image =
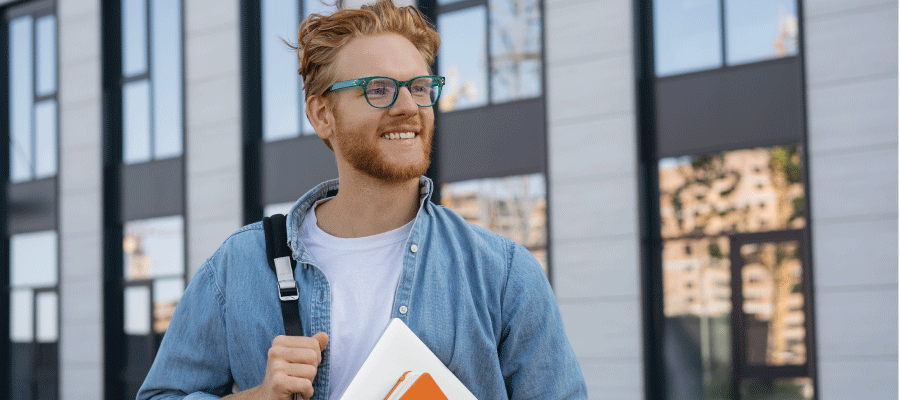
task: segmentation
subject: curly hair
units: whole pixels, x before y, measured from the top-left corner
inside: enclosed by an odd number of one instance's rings
[[[312,95],[322,95],[336,78],[336,71],[332,67],[336,59],[338,51],[352,39],[361,36],[394,33],[406,38],[418,49],[427,65],[431,65],[440,45],[440,39],[432,24],[428,22],[420,11],[413,6],[396,7],[392,0],[377,0],[374,4],[364,5],[359,9],[341,9],[330,15],[312,14],[302,21],[298,33],[298,44],[296,48],[300,64],[299,73],[303,78],[306,100]]]

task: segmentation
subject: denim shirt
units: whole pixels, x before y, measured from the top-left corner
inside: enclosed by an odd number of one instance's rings
[[[586,387],[581,370],[567,338],[554,295],[538,262],[525,248],[487,230],[474,225],[447,208],[431,203],[432,181],[422,177],[419,208],[403,256],[403,269],[396,288],[384,288],[395,292],[391,317],[403,320],[478,399],[587,399]],[[155,360],[136,399],[215,399],[230,393],[234,383],[242,389],[261,385],[266,371],[267,353],[275,336],[285,335],[275,275],[268,266],[261,222],[245,226],[230,236],[197,272],[181,298]],[[338,189],[337,179],[320,184],[298,200],[287,217],[288,240],[297,264],[294,276],[300,290],[300,314],[305,337],[330,330],[330,284],[302,244],[299,235],[303,218],[314,203]],[[332,389],[329,378],[330,358],[326,347],[313,384],[315,400],[326,399]]]

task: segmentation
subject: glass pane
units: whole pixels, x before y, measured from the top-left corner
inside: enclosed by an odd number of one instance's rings
[[[10,237],[11,279],[11,286],[15,287],[26,286],[35,287],[56,285],[58,278],[58,260],[57,235],[55,231],[44,231],[31,233],[17,234]]]
[[[36,104],[34,109],[35,115],[35,135],[36,161],[35,177],[38,178],[46,177],[55,175],[57,171],[57,150],[58,146],[57,142],[57,105],[56,100],[51,99]]]
[[[263,212],[264,216],[270,216],[274,214],[282,214],[287,215],[290,210],[293,206],[295,202],[286,202],[280,203],[271,204],[264,206],[264,210]]]
[[[728,394],[731,389],[731,277],[729,255],[729,242],[727,236],[695,239],[669,240],[663,242],[664,328],[665,366],[670,399],[731,398]]]
[[[157,333],[164,333],[167,329],[171,320],[179,300],[184,290],[184,280],[180,278],[174,279],[162,279],[154,281],[154,311],[153,330]]]
[[[154,159],[160,159],[182,155],[183,132],[182,127],[183,116],[182,107],[182,69],[181,2],[176,0],[153,0],[151,4],[152,30],[152,63],[151,74],[153,103]]]
[[[654,46],[657,77],[721,67],[722,63],[722,42],[720,6],[719,0],[653,0],[654,38]]]
[[[124,288],[124,329],[126,334],[131,335],[146,335],[150,333],[150,322],[151,318],[150,311],[150,289],[146,286],[132,286]]]
[[[150,150],[150,87],[148,79],[125,84],[123,88],[123,161],[128,164],[149,161],[151,157]]]
[[[37,94],[40,96],[52,94],[56,91],[56,84],[57,66],[56,53],[57,49],[56,40],[56,19],[54,15],[48,15],[37,20],[36,24],[37,70]]]
[[[11,21],[9,27],[9,68],[10,112],[10,181],[19,182],[31,179],[34,173],[33,168],[32,116],[34,95],[33,90],[32,27],[32,18],[28,15]]]
[[[438,30],[441,37],[441,46],[439,50],[439,75],[447,78],[439,103],[440,110],[444,112],[482,106],[488,103],[487,92],[486,26],[486,6],[479,6],[438,15]]]
[[[41,343],[52,343],[58,341],[58,295],[54,292],[44,292],[36,294],[37,319],[37,341]]]
[[[748,365],[801,365],[806,363],[805,324],[802,266],[800,255],[800,246],[796,241],[775,243],[751,244],[742,246],[740,251],[744,265],[742,269],[743,289],[743,310],[746,316],[746,357]]]
[[[799,28],[796,0],[725,0],[727,45],[726,50],[727,63],[731,65],[750,62],[796,55],[798,51],[798,42]]]
[[[132,221],[124,223],[124,238],[123,245],[125,265],[124,275],[127,280],[134,280],[173,275],[180,276],[184,274],[184,255],[183,220],[181,215],[166,217]]]
[[[495,103],[539,96],[541,92],[541,10],[538,0],[490,0],[491,52],[491,82],[492,88],[491,101]]]
[[[468,221],[488,229],[522,245],[532,253],[546,271],[547,216],[544,174],[525,175],[473,180],[444,184],[441,189],[441,204],[455,211]]]
[[[335,12],[337,8],[324,3],[333,3],[333,1],[325,0],[303,0],[304,13],[304,17],[314,13],[324,15],[329,15]],[[292,38],[296,36],[296,31],[300,27],[298,26],[294,28],[295,34]]]
[[[296,53],[282,41],[282,38],[296,45],[300,14],[298,1],[265,0],[261,3],[262,47],[262,92],[263,114],[263,136],[266,141],[278,140],[297,136],[300,131],[300,115],[305,115],[301,101],[301,79],[298,73],[299,63]]]
[[[802,378],[789,378],[769,380],[745,380],[741,382],[741,396],[742,400],[803,400],[812,399],[814,394],[814,389],[812,379],[804,377]]]
[[[122,0],[122,40],[123,71],[123,75],[128,76],[134,76],[147,72],[147,12],[145,0]]]
[[[745,149],[718,153],[663,159],[659,161],[660,201],[663,238],[670,238],[693,234],[713,235],[725,232],[752,232],[782,229],[797,229],[805,227],[804,190],[802,179],[802,155],[798,146],[777,146],[769,148]]]
[[[10,339],[14,342],[25,343],[33,341],[34,320],[33,305],[33,292],[29,289],[12,289],[10,295],[10,299],[11,303],[10,308],[11,312]]]

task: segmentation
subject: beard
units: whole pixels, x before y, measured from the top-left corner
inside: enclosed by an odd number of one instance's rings
[[[400,164],[389,161],[378,145],[379,137],[370,136],[365,133],[353,132],[344,128],[343,119],[335,112],[336,128],[341,134],[336,135],[336,143],[344,157],[353,168],[371,177],[390,184],[405,182],[424,175],[430,165],[430,157],[434,129],[434,125],[428,126],[417,125],[422,128],[417,135],[418,139],[422,141],[422,156],[415,162]],[[385,130],[380,128],[377,132],[381,132]]]

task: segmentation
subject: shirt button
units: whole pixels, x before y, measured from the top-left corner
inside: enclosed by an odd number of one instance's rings
[[[400,306],[399,308],[399,312],[402,314],[406,314],[408,312],[408,308],[405,306]]]
[[[418,246],[416,244],[412,244],[410,248],[410,250],[412,253],[416,253],[418,249]]]

